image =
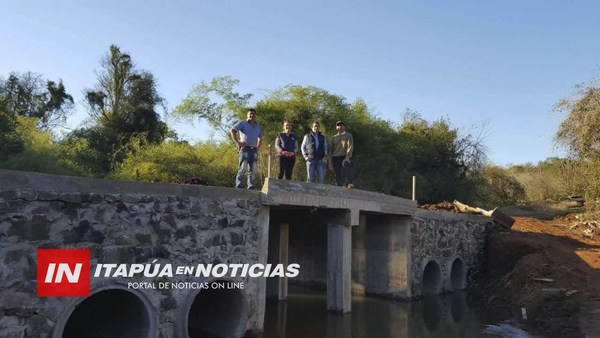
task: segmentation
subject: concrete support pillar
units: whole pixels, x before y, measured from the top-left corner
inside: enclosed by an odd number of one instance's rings
[[[278,263],[283,264],[286,268],[288,264],[289,246],[289,224],[281,224],[279,230],[279,256]],[[286,300],[288,295],[288,277],[284,276],[279,278],[278,285],[278,300]]]
[[[277,306],[278,311],[277,328],[277,337],[285,337],[286,335],[287,323],[287,302],[278,302],[278,308]]]
[[[351,311],[351,233],[351,225],[328,224],[327,251],[327,304],[328,310],[345,313]]]
[[[269,234],[269,242],[268,263],[275,265],[278,264],[284,264],[287,268],[289,252],[289,224],[285,223],[273,226]],[[276,297],[280,300],[286,300],[288,293],[288,278],[284,276],[285,277],[275,277],[267,279],[267,297],[272,298]]]

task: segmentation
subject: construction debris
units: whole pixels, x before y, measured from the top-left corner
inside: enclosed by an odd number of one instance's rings
[[[512,217],[502,212],[496,208],[492,210],[487,210],[479,208],[475,208],[467,205],[456,200],[452,203],[445,201],[440,203],[434,204],[428,204],[420,205],[419,208],[428,210],[437,211],[441,210],[446,211],[457,213],[480,214],[485,216],[490,217],[497,223],[501,226],[510,229],[515,221]]]
[[[515,221],[512,217],[502,212],[497,208],[488,211],[477,207],[475,208],[471,207],[456,200],[452,203],[462,212],[467,213],[476,213],[481,214],[485,216],[491,217],[494,221],[503,227],[510,229]]]
[[[448,211],[456,213],[460,212],[457,207],[457,206],[452,203],[447,201],[443,201],[443,202],[435,204],[428,204],[420,205],[419,208],[429,210],[435,211],[439,210]]]
[[[581,235],[585,237],[592,238],[600,231],[600,224],[598,221],[584,220],[578,215],[574,217],[578,220],[568,227],[571,230],[576,230],[580,231]]]

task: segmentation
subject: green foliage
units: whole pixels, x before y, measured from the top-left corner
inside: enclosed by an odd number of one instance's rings
[[[526,195],[524,186],[514,177],[509,170],[496,166],[485,166],[481,172],[481,176],[483,181],[479,186],[479,199],[485,207],[498,207],[518,204],[524,201]]]
[[[580,163],[578,174],[580,181],[584,186],[584,193],[586,201],[586,209],[590,212],[599,212],[600,210],[600,158],[597,157],[592,159],[581,161]]]
[[[40,75],[31,72],[27,72],[22,74],[12,72],[6,80],[0,79],[0,99],[5,110],[14,116],[31,117],[38,118],[40,127],[46,128],[65,121],[68,113],[72,110],[73,104],[73,99],[71,95],[67,93],[61,79],[58,83],[48,80],[44,81]]]
[[[24,149],[24,141],[22,136],[17,131],[17,117],[8,110],[6,102],[1,94],[0,97],[0,161],[4,161],[11,155],[18,153]]]
[[[561,123],[556,134],[556,141],[560,144],[567,147],[571,154],[580,158],[600,158],[600,88],[596,82],[591,82],[578,85],[576,94],[571,97],[560,100],[553,108],[557,111],[566,111],[567,115]]]
[[[83,167],[91,174],[97,176],[105,176],[114,170],[127,156],[133,149],[148,144],[160,144],[165,138],[171,134],[166,123],[162,122],[156,109],[164,106],[164,100],[157,92],[155,79],[151,73],[137,70],[128,54],[122,52],[116,45],[111,45],[109,53],[102,58],[100,62],[102,70],[98,75],[98,82],[94,90],[87,90],[85,98],[90,113],[94,120],[91,126],[76,130],[66,137],[64,144],[78,145],[87,147],[87,151],[73,154],[75,163],[79,166]]]
[[[403,155],[408,167],[408,171],[417,177],[417,198],[420,202],[431,203],[447,200],[457,199],[471,203],[476,197],[476,186],[481,179],[478,175],[479,165],[485,157],[485,150],[480,139],[474,139],[469,135],[461,136],[458,130],[451,127],[447,120],[440,119],[431,123],[421,118],[420,114],[407,110],[403,122],[398,131],[401,140],[399,144],[403,151]]]
[[[159,145],[153,145],[137,149],[128,156],[112,175],[116,178],[123,179],[173,183],[190,178],[198,178],[210,185],[223,186],[232,186],[237,168],[237,154],[232,146],[228,143],[207,142],[192,146],[185,142],[170,141]]]
[[[95,119],[96,123],[116,136],[112,139],[118,144],[113,144],[113,147],[127,145],[134,137],[150,144],[157,144],[163,141],[168,135],[167,125],[161,121],[156,109],[162,106],[164,100],[158,93],[153,75],[145,71],[137,71],[129,55],[120,51],[119,47],[111,44],[109,53],[101,59],[102,70],[98,75],[98,81],[95,90],[86,90],[86,102],[90,113]]]
[[[513,166],[508,169],[520,183],[524,186],[526,194],[526,200],[531,201],[558,200],[567,196],[581,194],[582,185],[578,183],[580,177],[577,173],[581,170],[577,161],[557,158],[549,158],[540,162],[536,165],[529,164]]]
[[[445,199],[460,198],[466,201],[471,201],[475,193],[474,182],[470,177],[471,164],[479,162],[467,156],[478,156],[479,159],[484,158],[485,149],[471,139],[459,136],[457,130],[451,128],[448,121],[441,120],[430,123],[424,120],[416,113],[410,113],[397,131],[392,123],[376,118],[364,101],[358,99],[352,103],[348,103],[345,98],[315,87],[287,86],[272,92],[257,103],[258,119],[269,143],[273,142],[284,121],[291,121],[294,125],[294,130],[300,140],[308,131],[313,121],[319,121],[323,132],[330,141],[335,132],[335,122],[342,119],[346,124],[346,130],[354,135],[355,149],[353,158],[354,168],[354,179],[357,186],[363,189],[378,191],[405,197],[410,197],[413,174],[417,176],[419,182],[418,197],[421,202],[439,201]],[[294,171],[294,179],[305,179],[305,161],[299,156],[296,167],[301,169]],[[333,176],[329,175],[328,182],[333,184]]]
[[[568,112],[566,116],[561,123],[556,134],[556,141],[568,149],[572,157],[577,160],[570,160],[569,174],[565,176],[571,190],[585,193],[588,209],[596,208],[596,201],[600,199],[600,147],[600,87],[597,80],[578,85],[576,93],[572,96],[559,101],[555,106],[555,110]]]
[[[63,156],[62,148],[53,140],[53,136],[50,132],[38,129],[39,119],[35,118],[17,117],[16,133],[22,136],[24,142],[22,151],[14,153],[6,157],[6,159],[0,162],[0,167],[8,169],[39,172],[68,175],[83,175],[84,173],[69,163],[69,159]]]
[[[329,140],[335,131],[335,121],[345,119],[347,125],[352,126],[354,113],[343,97],[328,93],[326,90],[314,87],[287,86],[273,91],[268,94],[255,105],[258,113],[257,119],[262,128],[266,144],[274,144],[277,133],[282,132],[283,121],[290,121],[293,125],[293,130],[297,137],[300,148],[304,134],[309,132],[311,124],[315,121],[320,122],[321,130]],[[293,179],[306,180],[306,165],[302,156],[297,156],[296,164],[293,174]],[[333,182],[333,178],[330,174],[327,181]]]
[[[62,139],[60,142],[65,157],[69,159],[71,165],[77,167],[87,175],[98,177],[104,177],[109,175],[114,169],[115,164],[120,162],[126,158],[126,149],[118,144],[117,137],[111,129],[98,125],[92,127],[79,129],[72,132]]]
[[[151,73],[137,70],[128,54],[113,45],[107,55],[103,57],[96,87],[86,92],[87,107],[94,118],[92,124],[74,131],[56,143],[52,134],[34,128],[38,120],[22,118],[17,120],[6,96],[0,95],[0,121],[4,121],[1,149],[7,149],[3,166],[23,170],[159,182],[176,182],[195,177],[211,185],[232,186],[237,168],[237,151],[227,139],[192,146],[175,138],[165,142],[169,132],[166,124],[161,121],[155,110],[164,104]],[[363,100],[347,101],[344,97],[313,86],[289,86],[271,91],[256,103],[259,124],[263,127],[264,146],[259,155],[258,179],[260,183],[267,176],[268,144],[272,144],[284,121],[291,121],[300,142],[314,120],[320,122],[322,131],[330,142],[335,132],[335,121],[344,120],[348,132],[354,135],[354,180],[357,187],[405,197],[410,197],[412,176],[417,175],[417,197],[422,203],[458,199],[468,202],[474,200],[479,169],[486,153],[480,139],[462,134],[446,120],[426,121],[416,113],[409,111],[400,125],[378,118]],[[173,112],[177,117],[204,119],[227,137],[232,124],[244,118],[251,95],[236,93],[238,81],[230,77],[222,77],[196,86]],[[46,103],[46,107],[61,107],[61,93],[66,94],[62,85],[50,85],[46,88],[53,98]],[[305,181],[306,173],[304,159],[298,155],[293,178]],[[276,171],[277,158],[273,156],[272,173]],[[333,184],[333,174],[328,170],[328,183]]]
[[[244,118],[245,111],[252,94],[247,94],[241,95],[233,90],[239,83],[240,81],[227,76],[213,78],[209,83],[203,82],[193,87],[186,97],[172,112],[173,116],[192,120],[196,118],[207,121],[212,127],[221,131],[223,136],[227,138],[232,127],[237,122],[238,118]],[[215,103],[215,99],[219,101]]]

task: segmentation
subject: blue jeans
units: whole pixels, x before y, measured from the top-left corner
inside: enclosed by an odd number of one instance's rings
[[[236,188],[241,188],[244,177],[244,172],[246,168],[246,165],[248,165],[249,169],[247,181],[247,188],[252,189],[255,184],[255,174],[257,166],[257,161],[258,157],[257,150],[254,148],[244,147],[238,151],[239,161],[239,168],[237,173],[236,180],[235,184]]]
[[[307,168],[307,182],[315,182],[315,178],[317,183],[322,184],[324,183],[325,165],[324,160],[314,160],[306,162]]]

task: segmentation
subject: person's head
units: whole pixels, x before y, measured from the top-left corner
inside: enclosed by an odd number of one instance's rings
[[[249,108],[247,112],[247,120],[252,123],[254,123],[256,120],[256,110],[252,108]]]
[[[336,128],[337,132],[341,134],[342,133],[344,132],[345,127],[343,122],[342,121],[338,121],[337,123],[336,121]]]
[[[292,123],[288,121],[284,121],[283,126],[283,130],[288,133],[292,131],[293,127]]]
[[[311,129],[313,133],[318,133],[320,130],[320,123],[315,121],[316,122],[313,122]]]

